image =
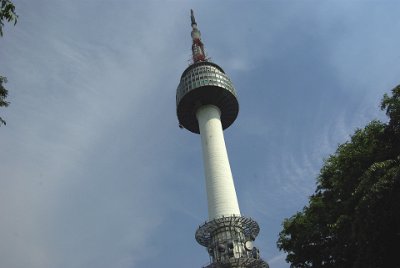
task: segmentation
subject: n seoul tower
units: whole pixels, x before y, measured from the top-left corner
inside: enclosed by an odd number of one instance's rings
[[[191,9],[192,63],[183,73],[176,94],[177,114],[180,127],[201,135],[208,206],[208,220],[196,230],[195,237],[198,243],[206,248],[210,257],[210,264],[206,268],[226,268],[231,267],[240,268],[244,267],[269,268],[268,264],[259,257],[259,250],[252,244],[260,230],[257,222],[250,218],[241,216],[224,139],[223,130],[229,127],[235,120],[238,114],[239,106],[235,90],[230,80],[221,67],[207,59],[199,30],[192,10]]]

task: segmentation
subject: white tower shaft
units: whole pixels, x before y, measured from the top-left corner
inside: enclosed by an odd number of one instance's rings
[[[226,149],[221,121],[220,119],[221,113],[219,108],[213,105],[204,105],[197,110],[196,115],[198,121],[202,143],[203,157],[207,194],[209,219],[211,220],[225,216],[230,216],[235,215],[240,216],[240,212],[235,189],[231,170]]]

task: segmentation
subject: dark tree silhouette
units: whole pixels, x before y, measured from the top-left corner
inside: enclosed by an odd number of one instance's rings
[[[400,267],[400,259],[398,255],[398,247],[400,243],[400,85],[392,90],[392,97],[385,94],[381,103],[381,109],[386,111],[389,120],[388,124],[373,120],[363,129],[359,129],[351,136],[351,140],[339,146],[336,152],[325,161],[318,178],[316,191],[310,198],[309,203],[302,211],[285,220],[277,244],[279,249],[288,253],[286,260],[291,263],[291,267]]]
[[[11,1],[7,0],[0,0],[0,36],[3,36],[3,31],[4,23],[5,21],[10,22],[14,22],[14,26],[17,22],[18,15],[15,12],[15,7],[13,3]],[[4,77],[0,75],[0,107],[6,107],[10,104],[6,100],[8,94],[8,90],[4,87],[4,85],[7,81],[6,77]],[[6,124],[5,120],[3,120],[0,116],[0,127],[3,123],[4,125]]]

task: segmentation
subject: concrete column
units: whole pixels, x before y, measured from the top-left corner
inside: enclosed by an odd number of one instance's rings
[[[227,153],[224,139],[222,126],[220,118],[221,114],[219,108],[213,105],[204,105],[197,110],[196,115],[199,125],[202,144],[204,168],[205,172],[206,185],[208,204],[208,208],[209,220],[225,216],[240,215],[240,212],[235,189],[232,175]]]

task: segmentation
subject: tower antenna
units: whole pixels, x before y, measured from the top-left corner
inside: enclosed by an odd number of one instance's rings
[[[193,9],[191,9],[191,19],[192,25],[197,23],[195,21],[194,13]]]
[[[192,41],[192,57],[193,63],[195,63],[203,61],[207,61],[204,48],[204,45],[201,40],[201,33],[198,28],[195,20],[194,13],[194,12],[191,8],[191,23],[192,29],[191,33]]]

